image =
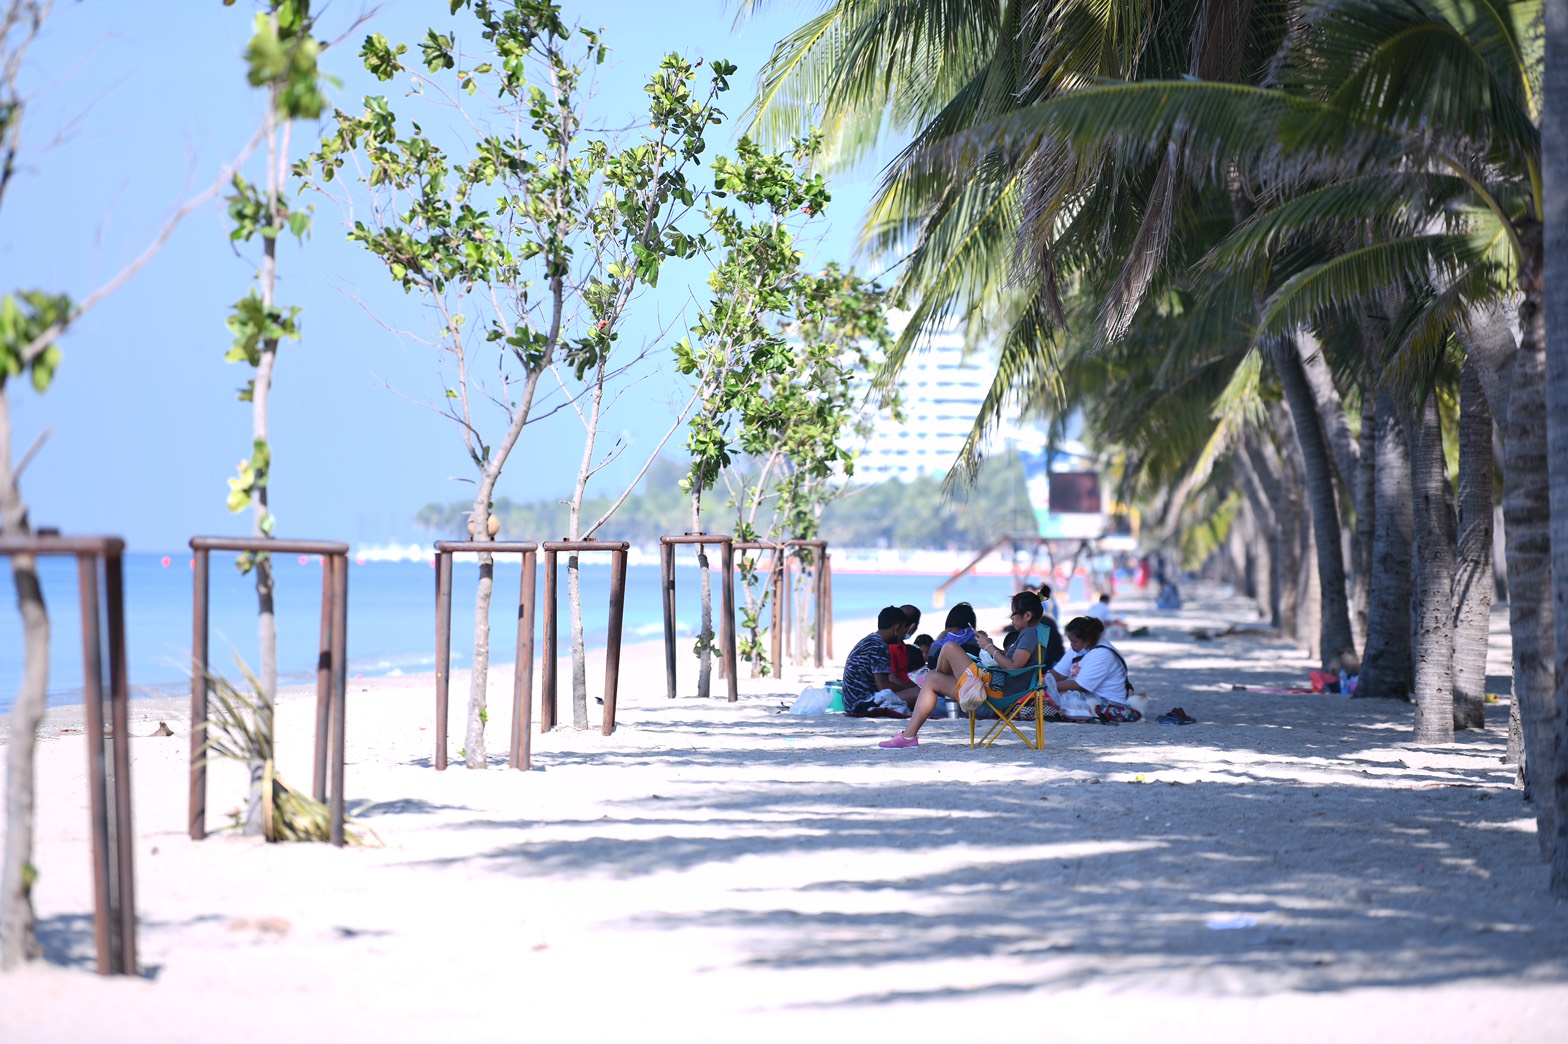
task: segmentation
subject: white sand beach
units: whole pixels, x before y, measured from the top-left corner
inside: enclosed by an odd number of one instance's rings
[[[535,772],[506,771],[510,670],[492,671],[491,771],[432,770],[433,684],[429,676],[350,682],[347,793],[380,844],[359,848],[264,843],[221,833],[195,844],[184,834],[189,715],[178,703],[135,702],[133,743],[141,978],[102,979],[93,972],[84,754],[79,709],[52,711],[41,742],[37,904],[47,959],[0,980],[0,1041],[25,1042],[506,1039],[854,1040],[1361,1041],[1562,1041],[1568,1025],[1568,908],[1548,896],[1532,818],[1503,756],[1508,700],[1488,706],[1488,729],[1436,748],[1409,742],[1412,707],[1340,696],[1236,691],[1302,684],[1310,663],[1269,635],[1193,636],[1256,619],[1248,603],[1199,585],[1183,611],[1162,614],[1129,597],[1117,609],[1152,635],[1119,643],[1157,713],[1182,705],[1197,724],[1051,725],[1043,753],[1013,741],[971,751],[966,721],[933,721],[912,751],[877,749],[895,723],[779,713],[816,670],[742,684],[741,702],[666,698],[659,645],[627,648],[616,735],[560,729],[534,739]],[[308,786],[312,693],[291,690],[279,701],[280,770]],[[243,797],[238,772],[212,772],[212,823]],[[1491,672],[1506,687],[1508,634],[1497,616]],[[452,751],[460,746],[466,676],[454,681]],[[846,620],[834,637],[841,656],[870,625]],[[696,665],[682,657],[682,688],[691,691]],[[161,719],[176,735],[150,737]]]

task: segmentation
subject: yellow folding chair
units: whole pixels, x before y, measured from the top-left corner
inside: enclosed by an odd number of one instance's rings
[[[982,703],[991,707],[997,713],[997,719],[991,723],[988,731],[978,739],[978,746],[989,747],[1009,729],[1016,734],[1026,745],[1035,750],[1043,750],[1044,701],[1045,691],[1037,687],[1011,700],[997,699],[987,699]],[[1034,734],[1032,738],[1017,726],[1020,721],[1027,725],[1028,720],[1020,716],[1031,705],[1034,710],[1033,724]],[[969,712],[971,749],[977,745],[977,708]]]
[[[1034,663],[1017,668],[992,667],[988,669],[991,675],[1016,675],[1032,672],[1036,675],[1033,687],[1014,697],[988,697],[969,711],[971,749],[977,746],[977,714],[980,706],[989,706],[998,717],[978,740],[978,745],[988,748],[1009,729],[1033,750],[1043,750],[1045,690],[1045,643],[1039,642],[1036,646]],[[1034,734],[1032,738],[1019,728],[1020,723],[1027,725],[1029,720],[1021,715],[1032,706],[1034,713]]]

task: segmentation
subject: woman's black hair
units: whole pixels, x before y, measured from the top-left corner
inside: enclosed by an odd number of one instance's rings
[[[977,622],[977,618],[974,608],[967,602],[959,602],[954,605],[947,615],[944,627],[949,630],[956,630],[964,628],[974,628]]]
[[[1104,631],[1104,623],[1095,618],[1081,616],[1070,620],[1064,629],[1067,634],[1078,638],[1091,646],[1097,644]]]
[[[1029,614],[1038,622],[1044,615],[1044,608],[1040,596],[1034,591],[1026,589],[1012,596],[1011,603],[1011,612]]]

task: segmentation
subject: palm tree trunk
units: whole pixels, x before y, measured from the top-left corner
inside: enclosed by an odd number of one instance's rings
[[[1543,308],[1554,318],[1545,339],[1547,382],[1546,386],[1552,583],[1553,604],[1560,608],[1554,620],[1555,726],[1556,744],[1552,792],[1539,794],[1538,802],[1553,804],[1555,828],[1550,838],[1551,864],[1550,890],[1559,897],[1568,897],[1568,324],[1563,317],[1568,315],[1568,215],[1563,202],[1568,189],[1568,135],[1562,123],[1568,103],[1568,6],[1560,2],[1545,4],[1545,71],[1542,112],[1542,167],[1545,220]]]
[[[1492,543],[1493,493],[1492,418],[1474,361],[1467,359],[1461,368],[1459,440],[1459,533],[1454,590],[1454,630],[1453,661],[1454,729],[1483,729],[1487,651],[1489,639],[1492,592]]]
[[[1355,576],[1352,597],[1352,625],[1364,651],[1367,643],[1368,617],[1376,520],[1377,399],[1375,382],[1369,371],[1363,382],[1361,405],[1360,446],[1355,483]]]
[[[1320,634],[1317,654],[1325,669],[1338,670],[1342,665],[1358,663],[1350,622],[1345,572],[1341,550],[1341,525],[1333,466],[1321,420],[1297,349],[1291,339],[1281,339],[1275,343],[1273,354],[1297,438],[1310,510],[1317,564],[1316,577],[1319,590]]]
[[[0,869],[0,970],[10,970],[38,954],[30,890],[35,873],[32,862],[35,836],[37,731],[45,713],[49,663],[50,625],[33,555],[12,555],[11,566],[22,623],[23,673],[12,711],[6,770],[6,830],[3,865]],[[26,508],[11,461],[9,403],[4,385],[0,383],[0,533],[18,537],[32,535]]]
[[[1331,453],[1331,461],[1338,479],[1346,490],[1351,489],[1358,471],[1359,457],[1359,442],[1349,423],[1343,403],[1333,382],[1332,373],[1323,355],[1321,344],[1312,333],[1302,332],[1292,339],[1302,366],[1302,370],[1323,428],[1324,436]]]
[[[1246,577],[1249,595],[1253,600],[1260,614],[1266,616],[1270,613],[1272,592],[1271,533],[1273,528],[1272,511],[1265,514],[1261,505],[1261,494],[1243,454],[1238,454],[1236,468],[1238,476],[1242,481],[1244,497],[1237,519],[1244,534],[1244,552],[1246,556]]]
[[[1293,491],[1286,487],[1283,465],[1271,442],[1261,439],[1247,447],[1255,471],[1275,509],[1277,599],[1279,610],[1277,624],[1282,635],[1294,640],[1298,639],[1298,551],[1296,543],[1298,505]]]
[[[1519,706],[1528,791],[1533,795],[1543,858],[1550,858],[1555,830],[1554,786],[1556,733],[1554,628],[1551,595],[1550,492],[1547,458],[1547,427],[1541,227],[1521,226],[1520,234],[1525,243],[1525,261],[1520,265],[1519,279],[1523,294],[1518,310],[1521,339],[1510,367],[1510,399],[1505,429],[1504,506],[1509,584],[1509,600],[1514,659],[1514,697]]]
[[[1453,740],[1454,722],[1452,667],[1453,645],[1453,525],[1449,502],[1449,478],[1444,454],[1436,390],[1429,390],[1416,410],[1406,414],[1412,434],[1412,484],[1414,496],[1415,548],[1418,567],[1416,578],[1416,626],[1414,656],[1414,683],[1416,710],[1414,737],[1417,743],[1445,743]]]
[[[1412,540],[1413,519],[1409,452],[1389,393],[1380,389],[1376,395],[1375,523],[1366,644],[1356,696],[1407,700],[1413,687],[1410,625]]]
[[[1303,508],[1298,514],[1298,556],[1300,575],[1298,589],[1301,599],[1298,615],[1300,622],[1300,639],[1309,658],[1321,658],[1322,607],[1316,543],[1312,526],[1310,509]]]

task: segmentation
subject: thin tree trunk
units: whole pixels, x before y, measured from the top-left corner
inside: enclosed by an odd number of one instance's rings
[[[1263,529],[1258,520],[1252,499],[1243,492],[1233,527],[1239,541],[1237,550],[1241,558],[1243,587],[1245,595],[1252,600],[1261,613],[1265,608],[1264,601],[1266,580],[1265,573],[1265,539]]]
[[[1417,743],[1445,743],[1453,740],[1454,720],[1452,669],[1453,645],[1453,591],[1454,563],[1452,537],[1453,524],[1448,501],[1449,477],[1444,456],[1436,390],[1429,390],[1415,412],[1405,414],[1410,419],[1415,550],[1418,566],[1416,581],[1416,624],[1414,658],[1414,685],[1416,708],[1414,738]]]
[[[1538,804],[1553,804],[1555,827],[1550,839],[1551,863],[1550,890],[1559,897],[1568,897],[1568,321],[1568,212],[1563,201],[1568,189],[1568,135],[1562,123],[1568,100],[1568,6],[1560,1],[1545,4],[1545,73],[1542,112],[1542,193],[1545,206],[1543,308],[1553,321],[1545,332],[1547,427],[1551,524],[1551,591],[1554,614],[1555,750],[1551,792],[1538,794]]]
[[[1238,570],[1240,591],[1247,597],[1255,600],[1258,592],[1255,571],[1256,561],[1251,549],[1258,535],[1251,515],[1244,502],[1236,513],[1232,529],[1233,536],[1231,542],[1233,556],[1236,560]]]
[[[580,562],[580,556],[574,553],[569,556],[567,564],[567,584],[570,609],[573,707],[573,728],[581,732],[589,727],[587,704],[586,649],[583,625]]]
[[[1459,440],[1459,531],[1454,589],[1453,693],[1455,730],[1484,729],[1485,684],[1492,595],[1492,535],[1494,475],[1492,449],[1493,420],[1473,360],[1466,360],[1461,370]]]
[[[1236,454],[1236,468],[1241,478],[1256,536],[1253,551],[1255,555],[1258,591],[1255,599],[1260,615],[1270,620],[1272,626],[1278,626],[1278,599],[1277,554],[1278,523],[1274,512],[1262,494],[1261,486],[1245,453]]]
[[[568,594],[570,611],[574,729],[581,731],[588,728],[586,660],[580,576],[580,556],[574,552],[568,559]],[[587,485],[594,471],[593,458],[601,415],[608,364],[608,353],[603,353],[595,372],[588,412],[584,418],[585,433],[583,453],[569,508],[569,540],[580,540],[582,532],[582,511]]]
[[[5,863],[0,868],[0,970],[10,970],[38,955],[34,911],[29,893],[36,872],[32,863],[35,836],[37,731],[45,713],[49,663],[50,625],[33,555],[12,555],[11,566],[22,623],[23,671],[10,719],[11,728],[7,754]],[[0,533],[23,538],[32,532],[11,460],[9,400],[4,385],[0,383]]]
[[[713,660],[712,653],[713,630],[712,587],[711,573],[705,545],[698,544],[699,583],[701,595],[701,613],[698,639],[699,665],[697,697],[703,699],[710,698]],[[700,506],[701,500],[700,491],[694,489],[692,501],[692,533],[701,532]]]
[[[1352,618],[1353,628],[1364,652],[1367,643],[1369,605],[1376,522],[1377,396],[1375,381],[1370,370],[1363,382],[1361,405],[1360,447],[1355,484],[1355,544],[1356,552]]]
[[[1550,494],[1547,463],[1544,328],[1539,226],[1521,228],[1526,244],[1526,259],[1518,275],[1525,294],[1518,307],[1522,338],[1510,368],[1511,390],[1505,434],[1504,505],[1510,595],[1509,599],[1514,658],[1514,694],[1519,706],[1530,792],[1534,795],[1542,856],[1549,857],[1556,824],[1552,780],[1555,761],[1556,721],[1554,668],[1555,664],[1549,528]]]
[[[1351,627],[1344,565],[1341,550],[1341,525],[1333,464],[1320,417],[1298,351],[1291,339],[1277,341],[1273,353],[1297,437],[1313,528],[1320,618],[1319,659],[1326,670],[1338,670],[1342,665],[1358,663]]]
[[[488,718],[487,687],[489,652],[489,612],[493,589],[493,555],[484,551],[478,555],[479,579],[475,601],[473,657],[464,750],[465,767],[472,769],[487,768],[485,730]],[[507,432],[482,467],[470,518],[472,540],[489,541],[489,507],[499,476],[529,417],[538,381],[551,358],[548,352],[540,367],[529,372],[522,395],[512,414]],[[549,344],[553,345],[559,335],[563,281],[557,278],[552,281],[555,320],[552,325]],[[459,370],[465,365],[459,356]]]
[[[1299,528],[1298,535],[1300,579],[1297,586],[1301,599],[1298,617],[1301,623],[1300,638],[1308,657],[1322,660],[1321,647],[1322,624],[1321,615],[1322,605],[1315,536],[1310,519],[1310,510],[1302,509],[1298,515]]]
[[[1282,635],[1299,642],[1299,553],[1297,542],[1299,504],[1291,491],[1286,488],[1282,462],[1270,443],[1261,440],[1258,444],[1248,444],[1254,469],[1275,507],[1278,556],[1275,567],[1278,580],[1279,627]]]
[[[1306,486],[1303,476],[1299,444],[1287,420],[1288,415],[1282,406],[1276,412],[1276,422],[1285,437],[1282,448],[1282,475],[1287,498],[1291,505],[1290,517],[1294,524],[1291,538],[1293,546],[1292,561],[1296,573],[1294,590],[1296,597],[1294,616],[1296,623],[1295,639],[1309,658],[1317,658],[1321,639],[1320,594],[1316,579],[1316,563],[1311,510],[1307,503]]]
[[[1267,614],[1273,627],[1283,629],[1281,595],[1283,586],[1282,567],[1287,557],[1284,548],[1284,524],[1276,505],[1284,504],[1277,475],[1268,472],[1268,461],[1264,458],[1251,436],[1236,455],[1236,462],[1242,476],[1244,488],[1252,501],[1264,533],[1267,558],[1266,578],[1268,586],[1267,601],[1261,606]]]
[[[277,685],[276,625],[272,562],[269,553],[256,554],[253,567],[258,613],[258,728],[271,748]],[[253,448],[267,447],[267,468],[257,470],[252,497],[253,536],[267,537],[270,494],[270,452],[268,414],[271,384],[277,356],[278,338],[264,338],[252,389]],[[278,88],[269,89],[264,134],[267,147],[267,195],[269,224],[284,224],[277,214],[281,189],[277,111]],[[263,836],[268,828],[263,818],[264,761],[249,762],[250,784],[242,833],[249,836]],[[278,236],[263,237],[263,253],[258,278],[262,307],[269,315],[276,302],[276,257]]]
[[[1303,332],[1292,338],[1323,430],[1337,477],[1346,491],[1352,490],[1359,468],[1360,447],[1356,434],[1350,426],[1343,402],[1333,382],[1333,375],[1323,354],[1320,342],[1309,332]]]
[[[1494,503],[1493,518],[1491,529],[1493,536],[1492,550],[1493,598],[1494,603],[1507,603],[1509,598],[1508,593],[1505,529],[1503,509],[1500,503]],[[1503,458],[1494,452],[1494,470]]]
[[[495,588],[495,556],[488,552],[480,552],[480,582],[474,597],[474,671],[469,678],[469,720],[463,735],[463,765],[467,768],[486,768],[489,764],[485,751],[485,727],[489,722],[489,603]],[[469,515],[469,523],[475,529],[471,536],[478,541],[489,541],[489,496],[496,483],[492,480],[480,482],[480,491],[474,499],[474,510]]]
[[[1408,700],[1413,686],[1410,615],[1412,596],[1412,539],[1413,526],[1411,466],[1406,440],[1389,392],[1378,390],[1376,397],[1375,525],[1366,646],[1356,696]]]

